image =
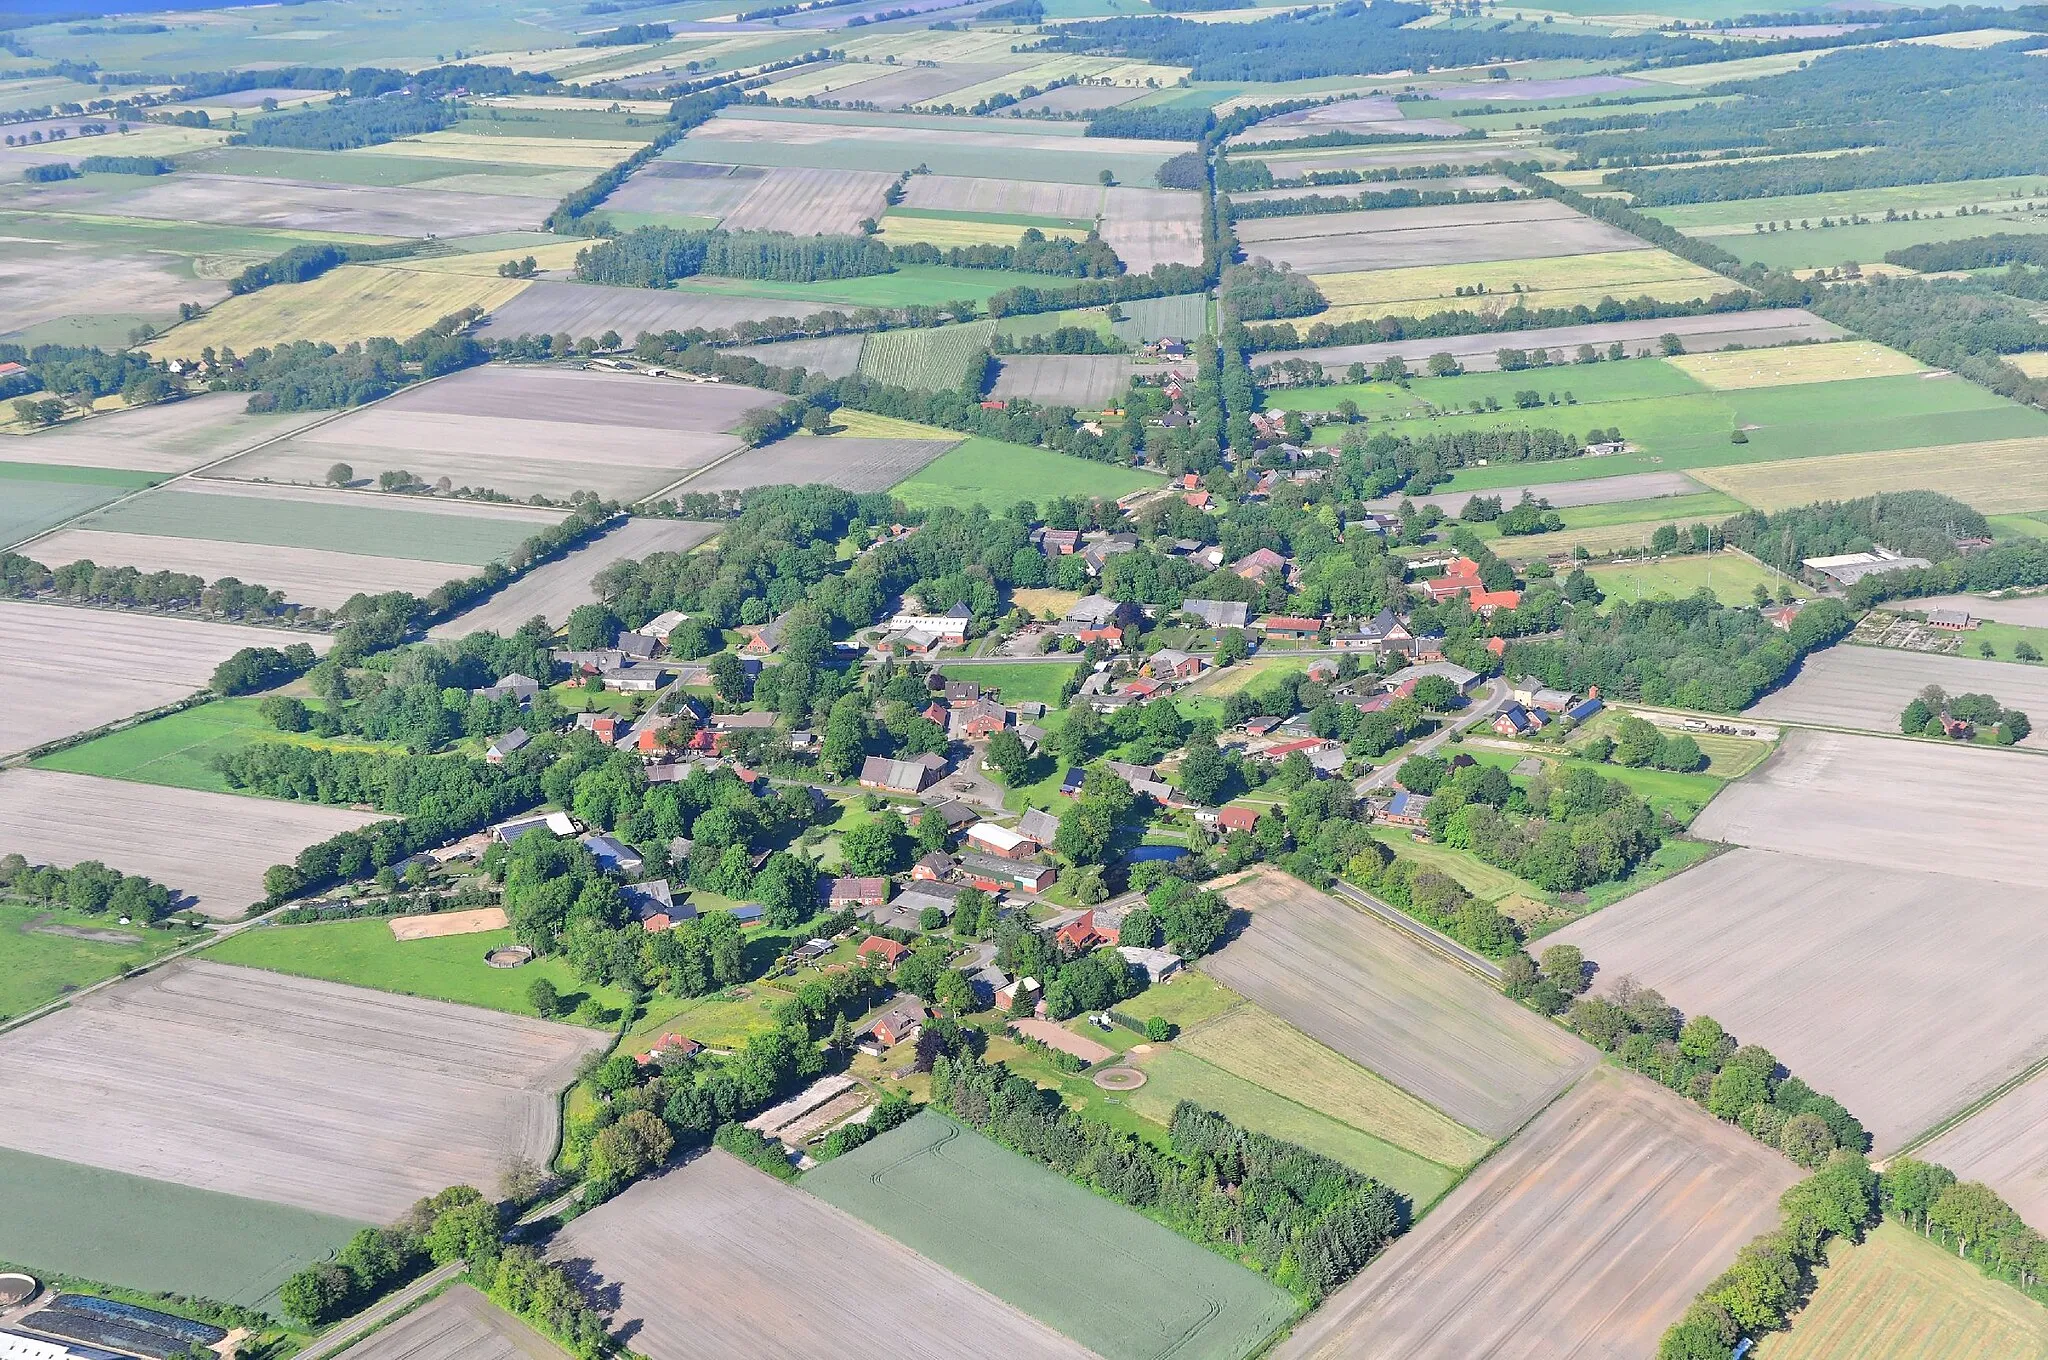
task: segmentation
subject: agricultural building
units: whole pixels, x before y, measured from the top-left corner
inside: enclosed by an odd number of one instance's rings
[[[1184,599],[1179,608],[1179,612],[1198,618],[1206,625],[1213,628],[1240,628],[1245,626],[1248,614],[1248,607],[1244,602],[1201,599]]]
[[[1095,911],[1089,910],[1082,912],[1072,920],[1059,927],[1054,938],[1062,946],[1078,953],[1087,951],[1100,945],[1114,943],[1116,938],[1113,932],[1105,932],[1097,924]]]
[[[580,842],[591,854],[601,870],[625,874],[636,874],[644,868],[644,859],[632,848],[608,834],[594,833],[581,837]]]
[[[532,831],[545,830],[557,836],[575,835],[578,829],[574,820],[566,812],[557,811],[511,819],[490,828],[494,841],[509,845]]]
[[[948,737],[957,740],[984,740],[1008,727],[1011,715],[1001,704],[985,699],[978,699],[952,710],[948,724]]]
[[[1321,633],[1322,620],[1295,616],[1265,616],[1254,625],[1270,640],[1312,641]]]
[[[892,632],[927,632],[940,640],[955,643],[964,642],[973,614],[966,604],[958,604],[943,613],[936,614],[901,611],[891,617],[886,626]]]
[[[858,780],[861,787],[886,792],[909,794],[921,793],[943,774],[946,765],[942,757],[928,754],[913,759],[893,760],[886,757],[868,757],[863,763]]]
[[[1426,811],[1431,798],[1427,795],[1401,790],[1376,809],[1375,819],[1388,824],[1413,827],[1423,827],[1426,823]]]
[[[1052,866],[977,854],[965,854],[960,857],[960,870],[973,886],[988,892],[995,892],[1010,888],[1036,894],[1050,887],[1055,877]]]
[[[1932,627],[1952,631],[1963,631],[1975,628],[1978,621],[1966,611],[1942,609],[1929,611],[1926,622]]]
[[[538,681],[521,674],[515,673],[504,677],[494,684],[474,691],[478,696],[490,700],[509,698],[516,700],[522,709],[529,707],[541,687]]]
[[[1040,847],[1033,839],[1017,831],[989,822],[980,822],[968,830],[965,837],[975,849],[1005,858],[1022,859],[1036,853]]]
[[[1562,713],[1569,709],[1577,699],[1575,694],[1549,687],[1538,678],[1526,676],[1516,682],[1513,691],[1514,699],[1524,705],[1554,713]]]
[[[1437,661],[1407,667],[1388,676],[1382,683],[1387,692],[1397,694],[1411,693],[1416,682],[1428,676],[1439,676],[1449,681],[1462,694],[1468,693],[1480,677],[1477,673],[1455,663],[1446,661]]]
[[[1182,681],[1194,679],[1200,675],[1206,664],[1206,659],[1201,656],[1174,649],[1163,649],[1148,659],[1147,666],[1153,676],[1162,681]]]
[[[686,901],[679,903],[675,901],[670,883],[666,879],[623,886],[620,891],[621,902],[647,932],[656,932],[668,929],[697,915],[695,908]]]
[[[1018,831],[1042,846],[1051,846],[1058,830],[1059,820],[1053,813],[1040,809],[1031,809],[1024,814],[1019,823]]]
[[[1149,985],[1165,981],[1179,971],[1183,963],[1182,957],[1167,950],[1137,946],[1119,945],[1116,949],[1127,965],[1143,973]]]
[[[1037,980],[1033,978],[1023,978],[1010,981],[1002,986],[995,992],[994,1005],[1000,1012],[1009,1013],[1015,1009],[1017,999],[1020,993],[1027,998],[1036,997],[1042,989]]]
[[[515,728],[493,740],[487,749],[485,757],[487,763],[494,765],[501,764],[506,757],[522,749],[530,743],[531,739],[528,733],[522,728]]]
[[[830,880],[823,886],[823,894],[828,904],[834,907],[857,906],[863,907],[878,906],[889,900],[890,883],[886,877],[858,877],[842,876]]]
[[[1901,555],[1879,547],[1871,551],[1803,559],[1801,564],[1814,584],[1850,587],[1865,576],[1900,570],[1929,567],[1931,563],[1926,559]]]

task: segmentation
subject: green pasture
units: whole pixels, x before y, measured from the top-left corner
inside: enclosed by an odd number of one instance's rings
[[[87,985],[112,977],[191,942],[194,936],[186,930],[119,926],[117,918],[87,915],[70,909],[0,901],[0,1019],[23,1014]],[[94,939],[52,932],[53,928],[105,932],[119,938]]]
[[[363,496],[351,503],[167,490],[126,502],[88,520],[85,526],[96,530],[324,550],[366,556],[441,561],[480,566],[504,556],[536,531],[530,520],[409,508],[404,498]]]
[[[898,215],[926,219],[1012,226],[1023,228],[1035,227],[1049,233],[1059,231],[1087,231],[1095,225],[1095,218],[1074,218],[1015,213],[921,207],[913,208],[905,207],[893,210]]]
[[[663,128],[664,119],[654,115],[607,111],[601,103],[590,109],[478,108],[451,126],[450,131],[473,136],[529,138],[583,139],[605,141],[651,141]]]
[[[75,745],[34,761],[36,767],[165,786],[216,792],[234,792],[213,765],[214,759],[260,741],[280,742],[339,750],[394,750],[390,744],[351,738],[325,739],[309,734],[279,732],[259,715],[260,700],[252,696],[218,700],[176,712]]]
[[[1987,516],[1995,535],[2000,538],[2048,538],[2048,516],[2038,515],[2013,514]]]
[[[63,1161],[0,1147],[0,1259],[45,1277],[62,1274],[140,1290],[200,1296],[276,1312],[276,1291],[291,1274],[328,1256],[366,1225],[316,1212]]]
[[[1509,372],[1473,372],[1445,377],[1423,376],[1434,341],[1414,341],[1416,352],[1403,355],[1413,376],[1406,385],[1381,381],[1268,391],[1264,403],[1267,409],[1335,412],[1344,401],[1354,401],[1369,423],[1413,417],[1455,418],[1447,413],[1469,411],[1490,398],[1502,406],[1495,418],[1514,416],[1543,417],[1549,405],[1524,411],[1514,405],[1516,393],[1535,390],[1547,401],[1553,392],[1562,404],[1568,391],[1580,406],[1702,394],[1709,389],[1688,374],[1658,358],[1635,358],[1586,364],[1571,363]],[[1561,405],[1555,409],[1560,416],[1578,409]],[[1324,430],[1338,433],[1344,427],[1332,426]],[[1567,360],[1575,355],[1575,348],[1564,352]]]
[[[539,977],[552,981],[568,1009],[592,995],[616,1015],[627,1002],[615,989],[584,984],[564,958],[542,957],[515,969],[492,968],[483,961],[488,950],[515,942],[511,929],[406,941],[395,940],[387,918],[362,918],[291,926],[265,925],[240,932],[206,951],[207,958],[217,961],[530,1016],[535,1015],[526,993]]]
[[[1742,503],[1721,492],[1708,491],[1694,494],[1668,496],[1560,509],[1556,511],[1568,530],[1597,528],[1640,523],[1650,525],[1703,516],[1734,516],[1747,509]],[[1481,539],[1498,539],[1502,538],[1494,521],[1465,526]],[[1514,547],[1515,539],[1511,536],[1504,540],[1504,550]],[[1415,497],[1420,502],[1428,497]]]
[[[259,178],[291,179],[363,187],[395,187],[458,175],[491,175],[514,179],[538,178],[559,173],[562,168],[533,163],[474,161],[455,162],[444,158],[382,154],[356,155],[348,152],[249,146],[228,146],[190,155],[185,167],[198,172]],[[507,185],[506,192],[517,192],[517,186]]]
[[[1688,773],[1583,761],[1546,759],[1546,764],[1563,769],[1581,769],[1622,783],[1659,813],[1667,812],[1682,825],[1688,824],[1725,785],[1726,780],[1706,772]],[[1479,764],[1509,770],[1524,757],[1515,753],[1474,747],[1468,751]]]
[[[1110,1360],[1238,1360],[1261,1346],[1298,1311],[1291,1296],[1244,1268],[936,1113],[928,1113],[805,1175],[803,1187]]]
[[[1708,241],[1744,261],[1779,269],[1831,268],[1853,261],[1866,265],[1883,261],[1888,252],[1924,243],[1969,239],[1997,233],[2026,234],[2048,232],[2048,212],[2036,211],[1921,219],[1823,228],[1816,223],[1811,229],[1710,236]]]
[[[1114,498],[1159,484],[1158,475],[1117,465],[1086,460],[1048,450],[977,436],[967,439],[890,490],[912,507],[929,508],[941,505],[968,507],[978,503],[1000,511],[1024,499],[1041,505],[1056,496]]]
[[[1417,1213],[1434,1202],[1456,1179],[1456,1172],[1276,1094],[1190,1054],[1170,1047],[1143,1060],[1146,1085],[1123,1096],[1132,1109],[1163,1126],[1170,1123],[1175,1105],[1184,1098],[1226,1116],[1240,1126],[1309,1148],[1373,1178],[1406,1196]]]
[[[1058,705],[1061,691],[1067,679],[1073,675],[1078,664],[1076,659],[1069,657],[1043,662],[957,666],[941,672],[950,680],[972,681],[986,689],[995,688],[1006,705],[1036,701],[1053,708]]]
[[[1003,270],[962,269],[945,266],[902,265],[890,273],[806,284],[759,280],[739,280],[706,276],[681,280],[675,285],[678,291],[749,297],[784,299],[818,309],[837,306],[896,307],[914,305],[939,305],[962,300],[981,303],[994,293],[1021,286],[1047,287],[1046,275]]]
[[[52,527],[134,489],[150,486],[163,479],[160,475],[115,469],[77,468],[45,464],[0,462],[0,544],[10,544]]]
[[[1645,562],[1590,564],[1586,568],[1609,601],[1664,598],[1686,599],[1702,588],[1709,588],[1722,603],[1733,606],[1754,604],[1754,588],[1762,584],[1774,597],[1786,578],[1759,565],[1747,557],[1731,552],[1655,558]]]
[[[688,231],[709,230],[717,226],[719,219],[715,217],[704,217],[673,213],[617,210],[608,207],[603,209],[603,215],[614,230],[623,232],[649,226]]]
[[[1750,772],[1773,751],[1773,744],[1767,741],[1713,733],[1689,733],[1710,763],[1700,774],[1724,781],[1736,779]],[[1576,729],[1566,741],[1567,748],[1576,751],[1588,741],[1602,734],[1612,737],[1620,716],[1617,710],[1607,709]],[[1599,769],[1605,773],[1619,768],[1603,765]]]
[[[2048,657],[2048,629],[1984,621],[1963,636],[1961,656],[1983,658],[1987,656],[1983,649],[1987,645],[1992,649],[1988,658],[2009,661],[2018,660],[2014,650],[2022,643],[2029,645],[2041,656]]]
[[[1836,218],[1853,215],[1881,218],[1887,211],[1923,213],[1922,226],[1935,211],[1952,214],[1959,206],[2024,201],[2029,197],[2048,197],[2048,179],[2036,174],[1978,180],[1948,181],[1690,204],[1647,206],[1639,210],[1689,234],[1701,228],[1751,227],[1755,222],[1817,220],[1824,216]],[[1989,216],[1940,219],[1969,222],[2002,222],[2007,214]],[[2012,228],[1987,225],[1975,234]]]

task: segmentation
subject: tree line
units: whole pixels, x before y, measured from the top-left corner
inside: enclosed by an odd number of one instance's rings
[[[400,257],[417,249],[417,243],[402,242],[392,245],[372,245],[321,243],[306,243],[291,247],[268,261],[250,265],[229,281],[230,295],[246,294],[274,284],[303,282],[319,277],[335,267],[347,263],[360,263]]]
[[[579,252],[575,271],[584,281],[654,289],[697,274],[792,282],[884,275],[903,265],[945,265],[959,268],[1015,270],[1083,278],[1110,278],[1123,272],[1113,250],[1091,230],[1083,242],[1064,237],[1048,238],[1036,228],[1026,229],[1017,244],[937,247],[922,243],[893,247],[872,235],[796,235],[773,231],[682,230],[658,227],[642,227]]]
[[[282,591],[224,576],[210,584],[201,576],[164,570],[146,573],[132,566],[103,566],[84,559],[52,569],[33,559],[13,553],[0,554],[0,596],[23,599],[48,595],[65,600],[127,608],[198,613],[222,619],[295,619],[303,613],[317,616],[320,611],[305,610],[287,600]]]
[[[9,853],[0,857],[0,894],[55,907],[61,907],[92,915],[109,915],[147,926],[170,915],[180,894],[144,875],[127,875],[96,860],[83,860],[68,868],[31,864],[21,853]]]
[[[1270,217],[1315,215],[1385,209],[1510,201],[1523,197],[1523,193],[1509,186],[1492,190],[1437,190],[1406,188],[1378,191],[1363,191],[1354,195],[1312,195],[1262,200],[1231,199],[1230,214],[1235,221]]]
[[[460,106],[451,100],[424,95],[339,99],[328,104],[254,118],[246,132],[231,135],[231,142],[247,145],[335,151],[376,145],[400,138],[447,129],[461,116]]]
[[[1784,572],[1795,573],[1806,558],[1868,551],[1880,545],[1905,555],[1923,557],[1937,564],[1962,556],[1956,540],[1991,536],[1991,525],[1980,512],[1949,496],[1931,491],[1905,491],[1867,496],[1844,502],[1822,502],[1769,514],[1751,510],[1724,521],[1719,530],[1726,541]]]

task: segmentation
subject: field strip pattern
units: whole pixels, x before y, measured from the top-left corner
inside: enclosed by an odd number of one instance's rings
[[[568,554],[534,568],[480,604],[429,629],[429,638],[457,638],[480,630],[509,635],[536,614],[562,626],[574,607],[598,601],[593,578],[620,561],[643,558],[654,553],[684,553],[702,544],[724,529],[722,524],[695,521],[633,518]]]
[[[1807,658],[1792,683],[1769,694],[1747,712],[1756,718],[1858,729],[1888,736],[1898,736],[1901,711],[1926,685],[1935,684],[1952,693],[1990,693],[2003,704],[2029,713],[2048,712],[2048,669],[2020,663],[1844,643]],[[2048,750],[2048,735],[2036,732],[2020,742],[2023,749]],[[1965,756],[1997,753],[1977,748],[1936,745],[1931,751],[1960,750]],[[1929,770],[1942,767],[1937,757],[1929,756]],[[1987,802],[1983,811],[1991,816],[1995,805]]]

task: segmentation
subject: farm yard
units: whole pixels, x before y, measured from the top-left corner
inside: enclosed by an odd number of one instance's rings
[[[521,1320],[515,1319],[469,1284],[459,1283],[349,1349],[350,1360],[564,1360],[567,1352]]]
[[[653,553],[681,553],[691,551],[717,534],[723,526],[713,523],[633,518],[555,560],[532,569],[478,605],[432,627],[429,637],[448,638],[484,630],[508,635],[532,617],[541,616],[561,625],[576,606],[597,601],[591,578],[618,561],[644,558]]]
[[[1777,1196],[1798,1178],[1797,1169],[1780,1155],[1639,1077],[1605,1065],[1594,1068],[1501,1152],[1486,1162],[1427,1217],[1299,1327],[1273,1353],[1280,1360],[1368,1360],[1425,1354],[1487,1360],[1559,1354],[1635,1356],[1653,1354],[1658,1338],[1742,1245],[1778,1223]]]
[[[1742,849],[1719,857],[1562,930],[1552,939],[1579,946],[1597,966],[1600,990],[1626,975],[1660,991],[1687,1015],[1710,1014],[1744,1042],[1763,1043],[1792,1071],[1848,1107],[1871,1131],[1879,1154],[1889,1154],[2048,1055],[2048,1035],[2033,1017],[2034,1001],[2048,976],[2040,961],[2048,927],[2026,906],[2032,888],[1966,877],[1953,852],[1911,869],[1775,851]],[[1936,913],[1944,923],[1937,940],[1928,937],[1925,924]],[[1969,993],[1971,1006],[1955,1006],[1960,992]]]
[[[215,964],[181,961],[93,996],[0,1038],[0,1146],[363,1222],[390,1222],[417,1198],[457,1183],[489,1183],[515,1157],[543,1160],[556,1144],[556,1095],[583,1056],[605,1046],[595,1033],[458,1006]]]
[[[1597,1060],[1593,1050],[1400,934],[1347,905],[1266,869],[1225,891],[1232,906],[1251,912],[1251,923],[1240,936],[1201,964],[1210,976],[1317,1040],[1481,1133],[1498,1138],[1512,1132]]]
[[[575,1220],[555,1236],[548,1254],[568,1267],[588,1291],[613,1299],[611,1327],[634,1338],[636,1351],[652,1356],[753,1354],[793,1357],[830,1354],[852,1360],[1011,1360],[1025,1355],[1053,1360],[1088,1360],[1090,1352],[848,1214],[714,1149],[639,1184]]]
[[[927,1113],[805,1176],[802,1187],[1110,1360],[1236,1360],[1258,1349],[1296,1310],[1293,1298],[1255,1274],[936,1113]],[[985,1231],[995,1221],[1009,1225],[1000,1234]]]
[[[1752,717],[1898,735],[1901,710],[1928,685],[1937,685],[1952,693],[1990,693],[2006,706],[2027,712],[2048,711],[2048,674],[2040,668],[2014,663],[1855,645],[1838,645],[1805,660],[1793,682],[1765,696],[1747,712]],[[2048,747],[2048,739],[2033,734],[2019,744],[2032,750]]]
[[[301,640],[324,652],[331,640],[323,636],[203,621],[0,600],[0,730],[0,754],[14,754],[184,698],[207,686],[217,665],[245,646],[283,646]],[[81,683],[84,658],[90,658],[90,683]]]

